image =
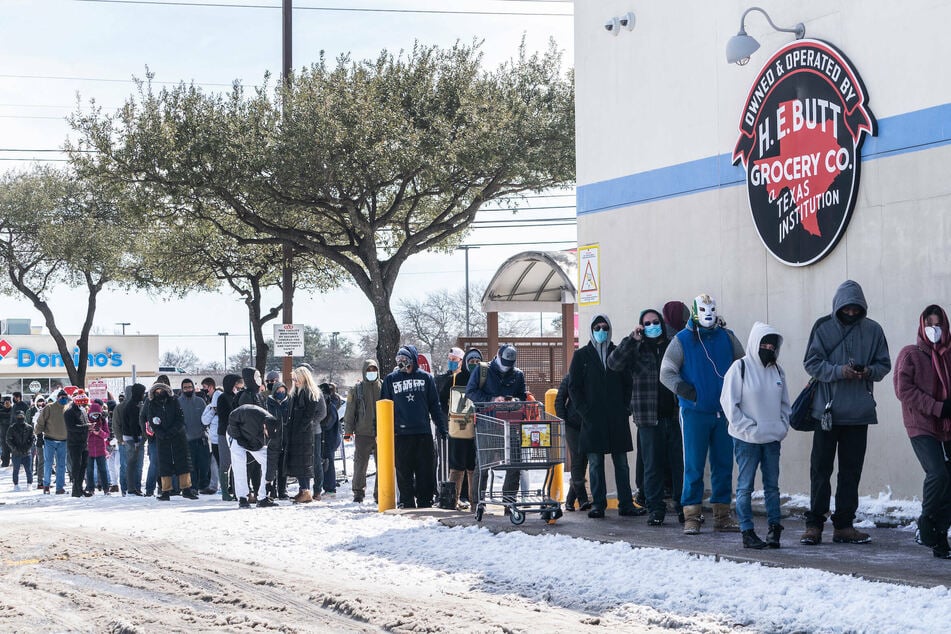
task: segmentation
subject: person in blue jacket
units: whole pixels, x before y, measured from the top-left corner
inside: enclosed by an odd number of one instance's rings
[[[417,349],[411,345],[400,347],[395,359],[398,368],[384,378],[380,398],[393,400],[394,406],[395,457],[396,479],[400,508],[427,508],[433,506],[433,496],[436,489],[435,474],[435,453],[430,420],[435,424],[438,436],[443,439],[448,436],[447,422],[439,402],[438,393],[433,376],[429,373],[419,369]]]
[[[681,411],[684,452],[684,480],[681,501],[685,518],[684,534],[694,535],[700,532],[702,501],[704,489],[703,475],[708,452],[710,457],[711,481],[711,502],[714,513],[714,527],[716,531],[739,532],[739,526],[729,513],[732,494],[733,442],[728,432],[728,423],[721,406],[720,400],[725,374],[734,361],[744,356],[742,345],[731,331],[722,326],[715,301],[709,294],[700,294],[693,302],[690,321],[669,343],[661,363],[660,382],[678,396]]]

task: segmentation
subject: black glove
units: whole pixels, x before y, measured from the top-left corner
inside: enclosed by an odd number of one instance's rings
[[[951,418],[951,399],[946,399],[943,403],[942,409],[940,414],[940,418],[945,419]]]
[[[445,429],[438,428],[437,431],[437,435],[440,440],[444,440],[448,438],[448,433]]]

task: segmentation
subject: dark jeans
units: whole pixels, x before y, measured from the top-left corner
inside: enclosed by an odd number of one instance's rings
[[[323,454],[323,434],[316,434],[314,437],[314,471],[313,494],[320,494],[323,484],[323,475],[324,471],[322,467],[323,462],[322,458]]]
[[[586,487],[586,474],[588,466],[588,455],[579,451],[579,441],[580,429],[565,425],[566,440],[571,462],[570,469],[570,484],[566,498],[566,505],[573,507],[576,500],[580,507],[589,502]]]
[[[866,450],[868,425],[834,425],[830,431],[819,430],[814,432],[810,464],[811,495],[810,500],[810,509],[805,516],[807,526],[823,526],[830,508],[831,488],[830,482],[836,455],[838,455],[838,468],[835,501],[836,510],[831,518],[835,529],[843,529],[852,526],[858,504],[858,488],[862,472]]]
[[[148,495],[155,494],[158,475],[159,462],[157,441],[153,438],[148,441],[147,448],[147,452],[149,460],[149,464],[146,477],[145,492]]]
[[[399,503],[403,508],[432,507],[435,485],[435,454],[432,436],[428,434],[418,434],[414,435],[395,435],[395,460],[397,488],[399,493]]]
[[[192,460],[192,486],[197,489],[203,490],[208,488],[210,484],[210,470],[211,456],[208,442],[205,436],[197,439],[188,440],[188,445]]]
[[[633,499],[630,483],[630,472],[626,452],[610,453],[613,462],[619,511],[634,510]],[[604,454],[596,453],[588,453],[589,465],[589,475],[591,484],[593,503],[593,507],[604,511],[607,507],[606,486],[604,464]]]
[[[136,441],[125,441],[126,453],[126,479],[127,477],[126,490],[129,493],[142,493],[142,472],[145,440]]]
[[[33,483],[33,472],[32,467],[33,457],[32,452],[25,456],[12,456],[12,480],[14,485],[18,485],[18,476],[21,465],[22,465],[26,475],[28,485]]]
[[[931,518],[939,529],[946,531],[951,523],[951,442],[941,442],[930,436],[918,436],[910,439],[914,451],[925,473],[923,488],[922,514]]]
[[[6,440],[7,432],[11,426],[10,422],[0,423],[0,461],[2,461],[2,466],[9,466],[11,458],[11,450]],[[5,411],[3,415],[7,415]]]
[[[95,488],[95,472],[98,468],[98,481],[100,486],[104,492],[108,492],[110,485],[108,470],[106,467],[106,456],[90,457],[87,459],[86,478],[86,484],[85,491],[92,492]]]
[[[336,477],[335,456],[341,442],[340,426],[339,421],[335,426],[328,430],[323,431],[322,436],[324,445],[322,450],[323,456],[322,466],[323,472],[323,487],[326,492],[333,493],[336,491]],[[317,463],[314,464],[316,469]]]
[[[683,487],[683,441],[679,421],[675,418],[659,419],[657,426],[638,426],[637,431],[639,455],[643,457],[644,473],[643,491],[649,513],[662,517],[666,514],[666,505],[664,501],[664,486],[669,476],[672,481],[672,496],[678,509],[681,509],[680,498]]]
[[[70,475],[72,486],[72,496],[77,497],[82,496],[83,490],[83,482],[86,471],[88,456],[88,448],[84,445],[67,445],[68,455],[70,462]]]

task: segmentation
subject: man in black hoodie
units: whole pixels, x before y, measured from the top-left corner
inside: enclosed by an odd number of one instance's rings
[[[242,369],[244,388],[236,395],[235,408],[244,405],[254,405],[266,410],[266,399],[261,374],[258,370],[252,367]],[[261,464],[248,456],[247,461],[247,474],[249,478],[251,501],[257,501],[257,492],[262,481],[263,475],[261,469]]]
[[[223,393],[218,397],[216,412],[219,418],[218,431],[219,436],[218,449],[219,480],[221,488],[222,497],[223,501],[231,501],[235,498],[230,494],[234,486],[229,486],[229,476],[231,465],[231,459],[226,436],[228,418],[232,410],[237,407],[236,400],[238,390],[242,389],[244,385],[242,377],[234,373],[225,375],[222,381]]]

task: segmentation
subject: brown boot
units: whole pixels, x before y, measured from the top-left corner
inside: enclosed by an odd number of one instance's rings
[[[805,531],[800,539],[800,543],[804,545],[817,545],[821,543],[822,539],[822,526],[807,526]]]
[[[713,503],[714,521],[714,530],[718,532],[741,532],[738,524],[731,514],[729,504]]]
[[[695,535],[700,534],[700,527],[701,523],[700,518],[702,506],[698,504],[696,505],[688,505],[683,507],[683,512],[685,518],[683,532],[686,535]]]
[[[309,503],[313,501],[313,497],[310,490],[303,489],[294,497],[292,501],[296,504],[305,503]]]
[[[852,526],[841,529],[834,529],[833,536],[833,543],[864,544],[872,542],[869,534],[859,531]]]

